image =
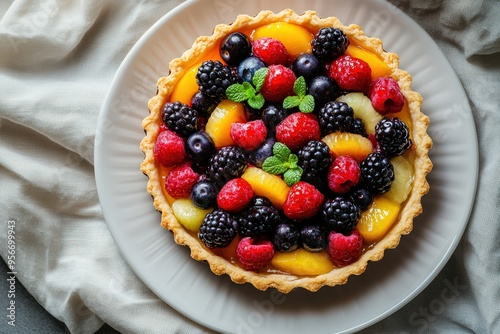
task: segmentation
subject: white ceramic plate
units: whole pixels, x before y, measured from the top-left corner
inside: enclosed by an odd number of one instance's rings
[[[138,276],[163,300],[193,320],[219,332],[260,333],[304,333],[314,329],[315,333],[350,332],[360,330],[392,314],[423,290],[448,261],[464,231],[474,199],[477,174],[478,155],[476,134],[470,108],[461,85],[446,59],[431,38],[414,22],[390,4],[380,1],[343,1],[321,0],[297,1],[285,0],[263,1],[217,0],[213,1],[188,1],[167,14],[149,29],[133,48],[120,66],[101,111],[97,129],[95,148],[95,169],[98,192],[106,221],[123,255]],[[431,156],[435,167],[428,178],[431,185],[431,192],[423,198],[424,212],[415,222],[414,232],[402,238],[399,248],[387,252],[384,260],[369,264],[367,271],[359,277],[351,277],[346,285],[322,289],[316,293],[299,290],[286,295],[271,291],[261,292],[248,285],[236,285],[226,276],[214,276],[206,264],[192,260],[187,249],[175,244],[170,233],[159,227],[160,215],[154,210],[151,197],[146,191],[146,177],[138,170],[143,157],[139,144],[144,135],[140,122],[148,114],[147,101],[155,94],[157,78],[168,73],[167,63],[190,47],[195,38],[201,35],[210,35],[214,26],[220,22],[229,23],[240,13],[254,15],[264,9],[278,11],[290,7],[299,13],[309,9],[315,9],[320,16],[338,16],[344,24],[355,23],[361,25],[367,34],[380,37],[384,42],[385,49],[400,54],[401,68],[410,72],[414,79],[413,88],[424,96],[424,112],[431,117],[430,135],[435,140]]]

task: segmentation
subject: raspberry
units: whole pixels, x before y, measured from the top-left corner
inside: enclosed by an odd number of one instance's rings
[[[350,199],[339,196],[328,200],[324,204],[322,213],[327,226],[330,230],[346,234],[350,233],[355,227],[361,215],[361,211],[357,205],[353,203]]]
[[[350,131],[353,125],[354,117],[354,111],[350,106],[343,102],[333,101],[329,101],[321,108],[318,115],[318,119],[320,127],[324,136],[337,131],[344,132]]]
[[[198,236],[207,248],[222,248],[227,247],[236,236],[237,234],[237,222],[231,214],[219,209],[217,209],[206,215],[200,227],[200,230]]]
[[[342,90],[351,91],[355,91],[367,93],[370,87],[371,81],[371,68],[366,62],[358,58],[352,57],[348,55],[342,55],[333,61],[330,66],[329,72],[329,76],[336,81],[338,85]]]
[[[400,155],[410,148],[412,144],[408,127],[403,121],[396,117],[391,119],[387,117],[385,117],[377,123],[375,127],[375,137],[380,147],[381,151],[385,153],[390,158]]]
[[[350,42],[344,32],[340,29],[332,27],[328,27],[326,28],[321,28],[315,36],[312,42],[312,51],[315,56],[323,61],[330,61],[336,58],[345,52]]]
[[[166,167],[170,167],[185,161],[186,155],[184,141],[181,137],[174,132],[167,129],[159,133],[156,140],[153,152],[154,154],[155,161]]]
[[[162,117],[163,121],[167,126],[171,130],[175,132],[181,136],[185,138],[197,131],[198,116],[198,112],[187,105],[180,102],[167,102],[164,106],[162,112]]]
[[[252,44],[253,55],[261,59],[267,66],[272,65],[279,65],[277,64],[288,66],[291,60],[289,55],[285,47],[281,41],[268,37],[255,40]]]
[[[360,178],[360,169],[358,164],[356,160],[349,156],[337,156],[333,162],[329,170],[327,178],[328,180],[328,185],[331,190],[336,193],[346,193],[353,187],[357,184]]]
[[[165,181],[165,187],[169,195],[175,198],[189,198],[191,191],[193,187],[197,182],[199,177],[198,173],[194,172],[189,163],[185,163],[175,167],[170,171]]]
[[[256,241],[250,237],[242,238],[238,244],[236,251],[237,258],[240,263],[245,270],[258,270],[267,266],[271,261],[274,256],[274,249],[273,244],[269,241],[265,240],[261,241]]]
[[[295,74],[291,69],[286,67],[282,65],[271,65],[267,68],[269,69],[263,84],[261,88],[261,92],[266,101],[273,103],[282,103],[284,99],[288,96],[294,95],[293,88],[296,78]]]
[[[199,87],[199,91],[210,97],[217,98],[226,98],[225,91],[229,86],[237,82],[238,79],[229,66],[224,65],[219,61],[206,60],[199,67],[196,76],[196,80]]]
[[[242,123],[232,123],[230,130],[230,135],[233,140],[238,146],[247,151],[252,151],[259,147],[264,141],[267,137],[267,130],[266,126],[262,120],[255,120],[250,122]]]
[[[230,212],[237,212],[243,210],[247,206],[254,195],[253,189],[247,181],[241,178],[236,178],[229,181],[223,186],[217,196],[217,203],[221,209]]]
[[[280,220],[278,210],[272,206],[271,202],[266,197],[255,197],[250,203],[249,207],[239,214],[238,221],[238,226],[241,237],[256,237],[268,235],[273,231]]]
[[[361,177],[360,180],[363,183],[364,187],[375,195],[380,195],[390,190],[392,182],[395,178],[393,166],[385,154],[381,152],[371,152],[360,164]]]
[[[328,240],[328,253],[333,264],[338,267],[342,267],[350,264],[358,260],[361,255],[363,242],[363,239],[358,230],[354,229],[351,234],[347,235],[333,231],[329,233]]]
[[[207,170],[207,176],[214,181],[221,187],[231,179],[241,176],[245,170],[247,166],[245,155],[243,153],[240,148],[233,146],[227,146],[220,149],[215,155],[210,158],[209,164]]]
[[[295,220],[301,220],[313,217],[320,209],[323,203],[324,195],[320,192],[312,185],[304,181],[300,181],[291,187],[283,207],[284,214],[289,218]]]
[[[317,117],[313,114],[307,114],[300,112],[296,112],[286,117],[276,128],[276,139],[289,147],[293,151],[297,151],[306,145],[309,141],[314,140],[320,141],[321,136],[321,132]]]
[[[381,77],[374,80],[370,88],[369,97],[375,110],[382,115],[389,113],[396,113],[402,110],[404,103],[404,98],[399,86],[397,82],[393,78],[389,77]]]

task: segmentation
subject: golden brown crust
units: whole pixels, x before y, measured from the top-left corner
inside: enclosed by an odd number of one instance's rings
[[[250,283],[260,290],[275,288],[284,293],[299,287],[315,292],[323,286],[332,286],[346,283],[349,276],[363,274],[369,261],[377,261],[383,258],[385,250],[394,248],[399,244],[401,236],[410,233],[413,228],[413,219],[422,212],[421,197],[428,192],[429,187],[426,176],[433,167],[428,155],[432,142],[426,131],[429,124],[429,118],[421,113],[422,97],[411,89],[412,78],[408,73],[398,68],[399,60],[397,54],[384,52],[381,39],[366,36],[358,25],[344,26],[336,17],[320,18],[311,10],[299,15],[291,10],[285,10],[279,13],[264,10],[256,16],[239,15],[231,25],[221,24],[216,26],[212,36],[202,36],[195,41],[191,49],[187,51],[179,58],[172,60],[169,66],[171,74],[158,80],[158,94],[149,101],[150,115],[144,119],[142,125],[146,132],[146,136],[141,143],[141,150],[146,154],[140,170],[148,176],[147,191],[153,196],[155,208],[162,213],[161,223],[164,228],[173,232],[176,243],[187,246],[191,249],[191,257],[200,261],[207,261],[212,271],[218,275],[227,274],[235,283]],[[358,261],[345,267],[332,269],[329,273],[313,277],[302,277],[286,274],[266,274],[247,271],[221,257],[215,255],[184,229],[176,219],[163,193],[160,174],[155,165],[153,154],[154,143],[159,130],[158,121],[160,117],[162,105],[168,100],[175,84],[189,67],[198,61],[203,51],[209,49],[229,33],[238,30],[246,30],[277,21],[296,23],[312,30],[327,26],[342,28],[351,41],[378,55],[392,70],[391,76],[398,82],[409,107],[413,124],[412,130],[413,140],[412,152],[414,163],[414,185],[408,198],[402,206],[398,220],[383,239],[364,253]]]

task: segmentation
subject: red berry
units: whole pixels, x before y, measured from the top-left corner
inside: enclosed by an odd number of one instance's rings
[[[376,138],[375,135],[376,134],[370,134],[369,133],[368,138],[372,144],[372,149],[375,153],[375,151],[380,151],[380,147],[379,143]]]
[[[236,254],[239,261],[243,268],[247,270],[258,270],[267,266],[271,261],[274,255],[274,248],[271,242],[267,240],[257,241],[249,237],[245,237],[240,240],[237,247]]]
[[[267,137],[267,129],[264,122],[261,120],[255,120],[250,122],[242,123],[238,122],[231,125],[230,131],[230,135],[232,139],[237,145],[245,150],[250,151],[255,149],[261,145]]]
[[[321,136],[321,130],[316,115],[312,114],[307,114],[300,112],[296,112],[286,117],[276,128],[276,139],[280,142],[288,146],[294,152],[299,150],[311,140],[320,140]]]
[[[287,66],[290,64],[291,59],[284,45],[281,41],[268,37],[255,40],[252,44],[253,55],[261,59],[267,66],[271,65],[275,65],[279,64]]]
[[[293,91],[293,87],[296,80],[296,76],[292,70],[282,65],[270,65],[268,68],[268,72],[261,88],[261,92],[266,101],[273,103],[282,103],[284,99],[288,96],[295,95]]]
[[[366,62],[358,58],[352,57],[348,55],[342,55],[334,60],[331,64],[329,70],[329,76],[336,81],[340,89],[348,91],[357,91],[367,93],[370,87],[371,81],[371,68]]]
[[[165,182],[165,187],[169,195],[175,198],[189,198],[191,191],[193,187],[197,182],[199,177],[198,173],[194,172],[189,163],[184,164],[180,165],[173,168],[168,175]]]
[[[245,180],[241,178],[236,178],[230,180],[223,186],[218,194],[217,199],[217,203],[220,208],[226,211],[231,212],[237,212],[243,210],[247,206],[254,195],[254,192],[250,184]]]
[[[301,220],[313,217],[320,209],[323,203],[324,195],[312,185],[304,181],[300,181],[291,187],[286,200],[283,206],[283,211],[288,218],[296,220]]]
[[[333,192],[338,193],[346,193],[359,182],[360,176],[360,168],[358,162],[353,158],[349,156],[345,155],[343,156],[337,156],[331,165],[328,174],[327,178],[329,187]]]
[[[168,130],[168,128],[164,122],[161,122],[159,130],[159,132],[164,132],[162,131]]]
[[[334,265],[338,267],[342,267],[352,263],[358,260],[361,255],[363,242],[363,239],[358,230],[354,229],[351,234],[346,236],[341,233],[333,231],[329,233],[328,242],[328,252],[331,260]]]
[[[166,167],[170,167],[178,164],[184,161],[186,157],[184,141],[181,137],[174,132],[169,130],[165,130],[159,133],[155,143],[154,150],[154,157],[157,162]]]
[[[404,97],[397,82],[393,78],[389,77],[381,77],[374,80],[371,86],[369,94],[370,99],[375,110],[382,115],[389,113],[396,113],[402,110],[404,103]]]

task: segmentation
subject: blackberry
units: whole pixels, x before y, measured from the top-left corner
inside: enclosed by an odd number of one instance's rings
[[[319,110],[318,119],[321,130],[324,136],[337,131],[344,132],[348,132],[352,129],[352,124],[354,121],[354,113],[352,108],[345,103],[336,101],[329,101]]]
[[[322,212],[324,220],[330,230],[344,234],[349,234],[355,227],[361,215],[361,211],[359,207],[349,199],[341,196],[329,199],[324,203]]]
[[[204,117],[208,117],[216,107],[220,103],[221,99],[216,97],[211,97],[206,95],[199,91],[191,98],[191,107],[197,111],[200,116]]]
[[[407,125],[397,117],[391,118],[385,117],[377,123],[375,129],[375,137],[380,145],[380,149],[390,158],[403,154],[407,150],[411,147],[412,143],[411,139],[409,138],[410,134]]]
[[[207,170],[208,177],[217,183],[221,187],[231,179],[241,176],[247,167],[246,157],[241,149],[235,146],[225,146],[210,158],[209,164]]]
[[[319,252],[325,249],[327,244],[327,239],[325,231],[320,227],[316,225],[308,225],[301,228],[300,234],[300,240],[303,248],[310,252]]]
[[[340,29],[332,27],[326,28],[321,28],[314,38],[312,42],[312,52],[316,57],[325,62],[331,61],[339,56],[345,52],[349,44],[348,38],[344,32]]]
[[[388,191],[391,187],[392,181],[394,181],[394,169],[392,164],[389,159],[384,153],[377,151],[369,154],[360,164],[361,175],[360,180],[364,187],[369,191],[375,195],[379,195]]]
[[[164,106],[162,112],[162,117],[163,121],[168,128],[178,134],[182,137],[187,137],[193,133],[197,131],[198,121],[198,112],[187,105],[177,101],[178,102],[167,102]]]
[[[251,202],[248,208],[239,214],[238,219],[238,224],[239,232],[242,237],[257,237],[270,234],[275,230],[276,226],[280,221],[279,211],[273,207],[271,202],[267,198],[261,197],[255,197]]]
[[[291,223],[281,223],[277,225],[277,226],[272,237],[272,242],[276,250],[283,252],[287,252],[292,251],[298,248],[299,243],[300,233],[298,229],[295,224]]]
[[[215,98],[226,98],[225,91],[230,85],[237,83],[238,79],[233,70],[228,66],[224,65],[218,60],[213,61],[208,59],[201,64],[196,75],[196,80],[200,91],[207,96]]]
[[[332,162],[332,160],[329,147],[324,142],[320,141],[312,140],[305,145],[298,153],[298,159],[299,157],[298,165],[303,169],[302,180],[310,183],[314,185],[325,176]]]
[[[229,213],[219,209],[217,209],[206,215],[200,227],[200,230],[198,236],[201,241],[209,248],[223,248],[229,245],[236,236],[237,234],[237,220]]]
[[[356,134],[358,134],[364,137],[368,137],[364,123],[361,119],[357,118],[354,118],[350,128],[349,132]]]

